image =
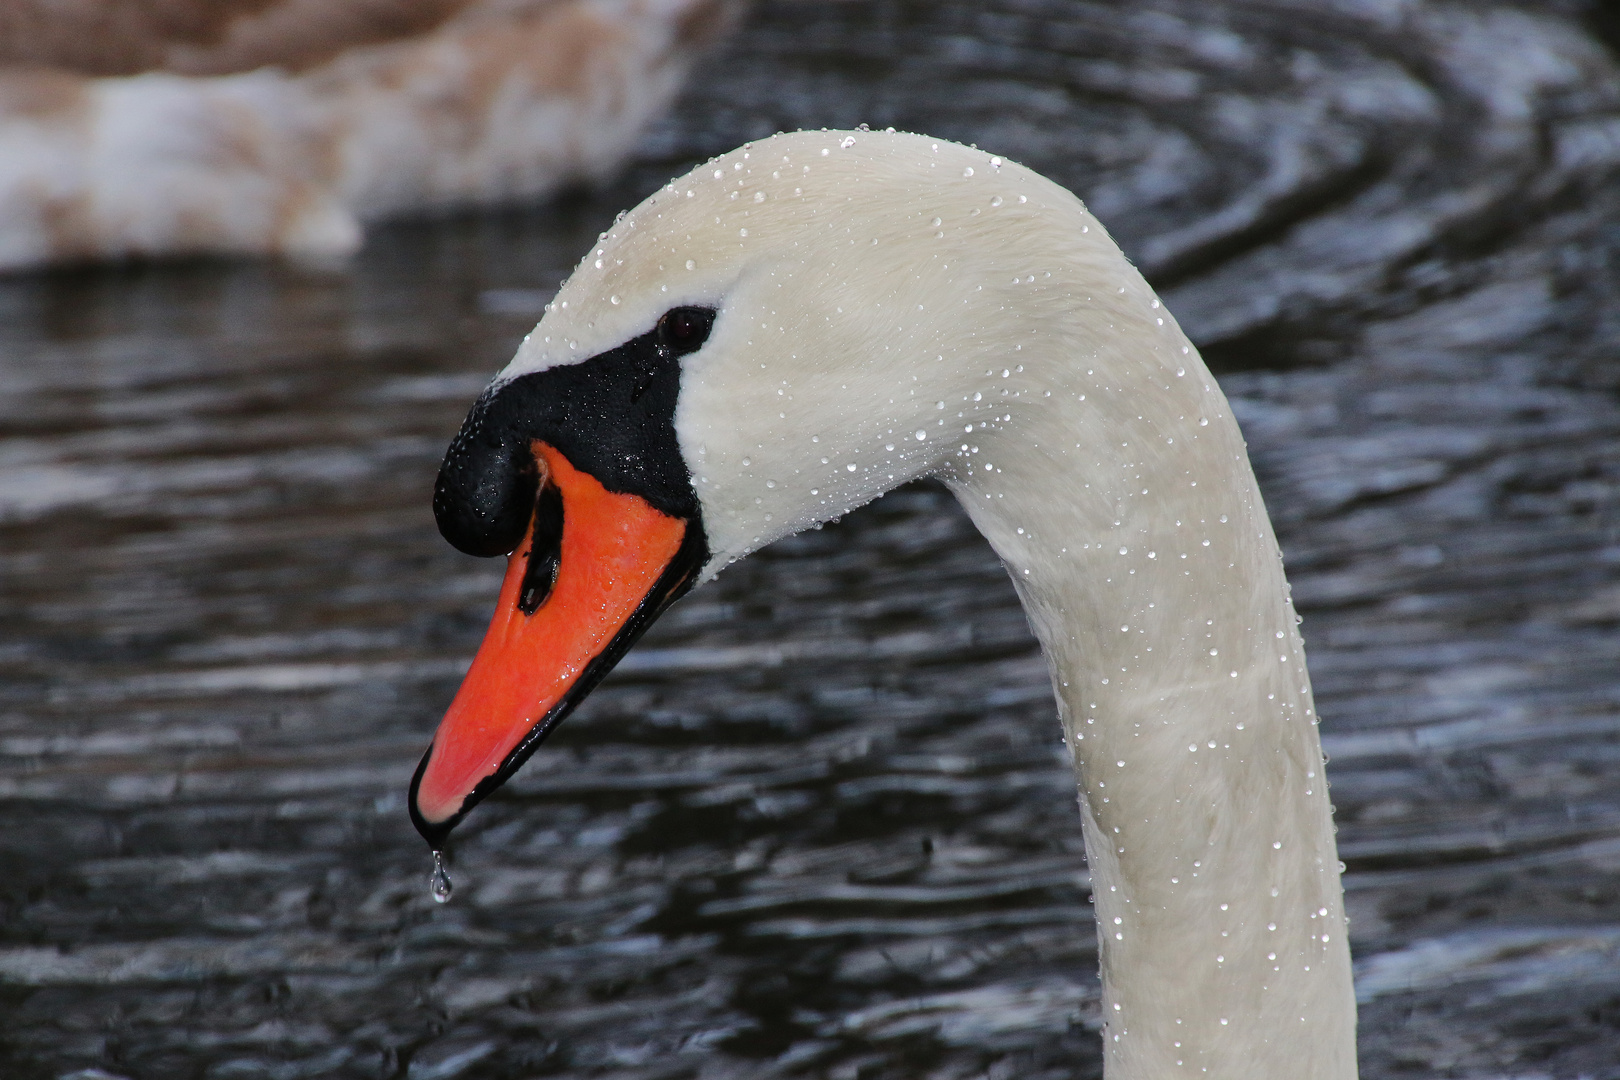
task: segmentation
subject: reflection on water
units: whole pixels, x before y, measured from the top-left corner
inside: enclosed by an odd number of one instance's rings
[[[1003,570],[942,489],[923,483],[741,563],[675,607],[515,780],[457,831],[455,901],[435,905],[402,798],[414,764],[478,642],[501,567],[458,555],[435,535],[427,500],[440,452],[475,397],[612,214],[683,159],[783,125],[888,122],[971,139],[1065,177],[1111,222],[1223,370],[1286,548],[1318,689],[1361,980],[1365,1076],[1618,1075],[1620,876],[1620,411],[1611,392],[1620,351],[1620,184],[1620,75],[1580,26],[1499,3],[1465,13],[1421,2],[1399,33],[1352,3],[1281,19],[1259,3],[798,4],[770,2],[650,139],[627,187],[534,212],[395,227],[346,269],[207,263],[55,274],[0,284],[0,791],[7,827],[0,835],[0,1075],[28,1080],[92,1066],[126,1077],[1073,1077],[1099,1074],[1094,938],[1076,809],[1045,672]],[[1497,56],[1543,56],[1534,76],[1487,76]]]

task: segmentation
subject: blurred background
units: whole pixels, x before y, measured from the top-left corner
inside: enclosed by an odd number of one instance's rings
[[[698,160],[783,128],[889,124],[974,143],[1046,172],[1082,196],[1164,295],[1232,397],[1284,547],[1322,714],[1357,965],[1363,1077],[1620,1078],[1620,5],[1609,0],[847,0],[242,4],[204,18],[182,2],[30,4],[0,4],[0,331],[0,1076],[13,1080],[582,1077],[945,1080],[1100,1077],[1095,939],[1073,788],[1044,668],[1002,567],[940,486],[920,483],[738,565],[676,607],[512,782],[457,832],[454,901],[437,907],[403,798],[413,767],[483,632],[502,566],[457,555],[436,534],[428,501],[439,456],[469,406],[612,215]]]

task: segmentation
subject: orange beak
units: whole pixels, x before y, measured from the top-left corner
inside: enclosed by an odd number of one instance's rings
[[[707,552],[700,524],[660,512],[638,496],[611,492],[548,444],[532,443],[541,476],[536,511],[521,545],[510,556],[496,611],[480,648],[414,777],[409,808],[418,830],[438,850],[453,827],[478,802],[512,775],[563,717],[606,675],[659,613],[694,584]]]

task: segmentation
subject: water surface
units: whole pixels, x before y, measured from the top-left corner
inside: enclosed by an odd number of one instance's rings
[[[0,281],[0,1073],[28,1080],[93,1067],[128,1078],[467,1077],[1097,1077],[1095,943],[1077,813],[1044,669],[1003,569],[941,488],[920,484],[739,564],[673,610],[517,778],[456,833],[453,901],[435,905],[402,799],[412,768],[479,640],[501,567],[458,555],[436,536],[427,502],[438,458],[469,404],[612,214],[688,161],[783,127],[890,123],[975,142],[1055,175],[1085,197],[1157,285],[1216,367],[1247,434],[1294,582],[1324,726],[1360,981],[1364,1076],[1620,1076],[1620,141],[1620,73],[1596,5],[1191,2],[777,3],[760,5],[728,51],[710,61],[618,187],[531,210],[389,227],[347,268],[208,262],[59,273]]]

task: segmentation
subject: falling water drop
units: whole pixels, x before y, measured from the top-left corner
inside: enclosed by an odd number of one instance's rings
[[[431,896],[436,903],[441,904],[447,903],[450,899],[453,891],[453,883],[445,868],[443,854],[439,851],[433,851],[434,863],[429,883]]]

